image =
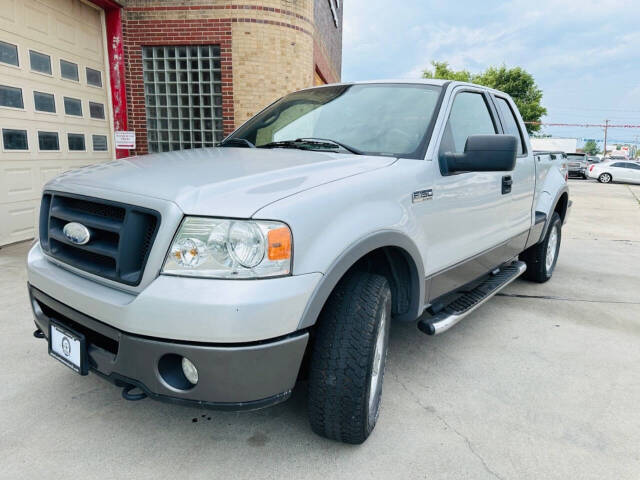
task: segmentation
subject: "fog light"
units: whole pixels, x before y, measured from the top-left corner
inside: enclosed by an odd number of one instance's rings
[[[198,373],[197,369],[193,363],[187,358],[183,356],[181,363],[183,372],[188,381],[193,385],[197,384],[198,380]]]

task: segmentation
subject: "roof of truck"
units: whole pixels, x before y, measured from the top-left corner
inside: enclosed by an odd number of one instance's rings
[[[350,85],[384,84],[402,84],[429,85],[442,86],[446,84],[453,84],[456,86],[468,86],[482,89],[493,92],[504,94],[506,93],[485,86],[466,82],[455,81],[439,79],[382,79],[380,80],[370,80],[364,81],[342,82],[310,87],[304,90],[333,86]]]

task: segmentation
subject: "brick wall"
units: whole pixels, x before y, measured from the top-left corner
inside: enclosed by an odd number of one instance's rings
[[[335,42],[325,47],[327,39],[338,34],[341,46],[341,30],[332,29],[317,36],[314,21],[318,2],[329,3],[327,0],[128,0],[123,14],[123,33],[126,74],[129,127],[137,132],[137,154],[147,153],[147,139],[142,57],[142,47],[154,45],[183,45],[220,44],[223,88],[223,129],[226,134],[270,103],[286,93],[313,85],[315,65],[321,65],[321,71],[328,81],[339,81],[340,58],[335,55]]]
[[[337,11],[338,17],[338,25],[335,24],[330,5],[330,0],[316,0],[314,10],[314,19],[315,29],[314,40],[315,44],[314,49],[314,61],[317,69],[324,80],[330,83],[339,82],[341,78],[342,56],[342,18],[343,13],[342,2],[339,2],[340,6]]]

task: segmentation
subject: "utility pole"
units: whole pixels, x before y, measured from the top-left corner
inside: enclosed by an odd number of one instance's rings
[[[605,120],[604,135],[604,141],[603,158],[606,157],[607,147],[607,139],[608,129],[609,119]]]

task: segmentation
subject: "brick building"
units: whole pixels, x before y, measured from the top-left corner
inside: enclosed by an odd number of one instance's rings
[[[0,246],[35,236],[41,186],[50,178],[65,170],[90,163],[150,152],[211,146],[259,110],[287,92],[317,84],[340,81],[342,38],[342,2],[338,0],[2,0],[0,15],[0,128],[2,132],[0,155]],[[135,131],[135,150],[114,149],[115,131]]]

